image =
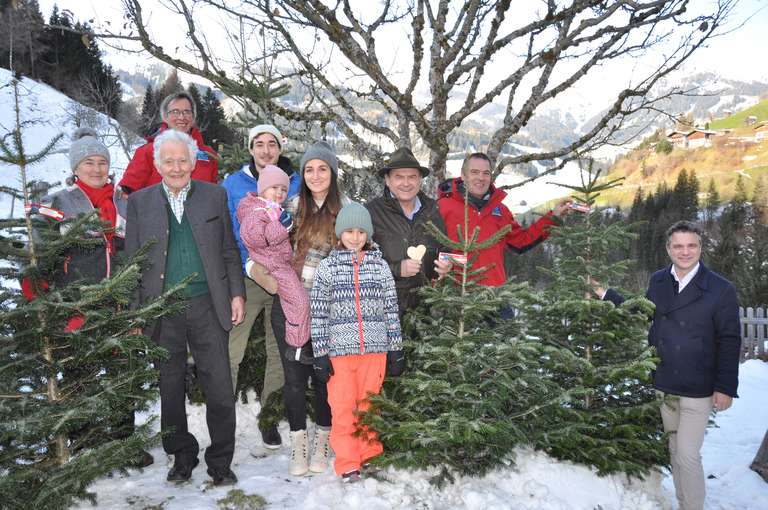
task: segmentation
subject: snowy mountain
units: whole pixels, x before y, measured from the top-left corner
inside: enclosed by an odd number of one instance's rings
[[[695,123],[703,125],[713,120],[727,116],[737,111],[742,110],[759,102],[760,97],[768,93],[768,83],[760,82],[746,82],[724,78],[714,73],[700,73],[685,77],[679,81],[662,81],[657,88],[656,97],[661,97],[675,89],[686,91],[684,95],[675,95],[660,101],[660,109],[673,116],[690,115]],[[634,116],[625,129],[616,134],[619,142],[625,141],[641,127],[644,137],[659,128],[672,128],[673,122],[665,116],[650,112],[644,112]],[[588,120],[580,131],[585,132],[595,125],[600,116],[596,115]],[[634,142],[640,142],[641,137]]]
[[[60,92],[47,85],[24,78],[19,86],[21,113],[21,121],[26,124],[23,130],[23,137],[26,153],[32,154],[41,150],[58,134],[64,135],[56,145],[51,155],[40,163],[28,168],[28,180],[44,181],[52,184],[59,183],[54,189],[61,187],[67,177],[72,174],[68,158],[69,136],[78,127],[78,123],[95,128],[109,148],[111,157],[111,170],[118,180],[129,160],[128,156],[119,148],[114,129],[109,125],[109,118],[72,100]],[[15,128],[14,99],[11,85],[12,73],[0,67],[0,136],[5,136]],[[17,190],[21,189],[19,171],[17,167],[0,163],[0,186],[7,186]],[[23,212],[23,205],[6,194],[0,194],[0,217],[20,216]]]

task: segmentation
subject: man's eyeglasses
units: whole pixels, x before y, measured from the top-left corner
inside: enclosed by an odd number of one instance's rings
[[[173,109],[168,112],[169,116],[176,117],[182,117],[180,116],[190,117],[193,115],[193,111],[189,109],[181,110],[177,109]]]

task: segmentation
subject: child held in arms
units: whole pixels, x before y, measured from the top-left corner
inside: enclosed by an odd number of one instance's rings
[[[369,408],[368,395],[380,392],[386,370],[392,376],[400,375],[405,367],[395,284],[389,266],[378,249],[373,247],[370,240],[373,233],[371,217],[365,207],[357,203],[350,203],[341,209],[336,219],[335,231],[340,243],[318,266],[310,297],[312,347],[315,355],[314,368],[319,379],[327,381],[328,399],[332,416],[330,443],[336,455],[334,469],[344,482],[354,482],[360,479],[362,467],[372,458],[383,452],[383,446],[372,431],[356,437],[357,422],[356,413]]]
[[[289,235],[293,222],[290,213],[281,207],[287,196],[289,184],[289,176],[275,165],[267,165],[259,172],[258,187],[258,195],[250,191],[240,202],[236,212],[240,225],[240,237],[252,261],[261,265],[277,281],[277,290],[286,319],[286,341],[298,356],[300,349],[309,339],[309,299],[307,294],[291,264],[293,256]]]

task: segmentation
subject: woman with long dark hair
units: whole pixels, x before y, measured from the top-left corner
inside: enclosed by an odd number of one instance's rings
[[[310,341],[299,349],[289,346],[285,339],[285,319],[279,296],[275,296],[271,318],[284,369],[285,381],[283,392],[291,439],[291,461],[289,471],[291,475],[300,476],[310,471],[314,473],[325,472],[328,466],[331,413],[327,400],[326,384],[315,376],[312,363],[313,357]],[[301,160],[300,170],[302,179],[299,194],[287,203],[286,208],[295,216],[292,237],[294,249],[294,267],[306,292],[311,289],[317,267],[338,242],[335,232],[335,221],[341,207],[350,201],[340,192],[338,185],[338,161],[334,150],[325,141],[318,141],[307,149]],[[311,464],[309,452],[310,447],[306,422],[306,393],[310,377],[314,391],[315,426]]]

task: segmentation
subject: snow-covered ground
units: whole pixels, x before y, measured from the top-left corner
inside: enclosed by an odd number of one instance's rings
[[[370,478],[356,484],[343,485],[330,469],[324,474],[297,478],[288,475],[289,450],[287,446],[258,460],[250,455],[249,448],[261,443],[257,427],[258,403],[248,405],[238,404],[237,444],[232,468],[240,478],[236,488],[247,494],[258,494],[268,502],[267,508],[332,510],[345,509],[475,509],[602,510],[674,508],[674,493],[671,478],[664,473],[661,489],[639,485],[628,486],[620,477],[598,477],[589,468],[552,460],[543,454],[527,451],[519,452],[515,468],[499,469],[482,478],[464,477],[441,489],[431,485],[427,471],[412,472],[389,470],[384,473],[387,482]],[[716,419],[717,427],[708,430],[702,452],[707,480],[707,510],[768,510],[768,485],[755,473],[748,469],[768,425],[768,363],[752,360],[741,365],[739,393],[740,397],[729,411],[719,413]],[[159,447],[151,451],[156,460],[154,465],[141,471],[132,469],[127,476],[119,474],[100,480],[91,489],[97,493],[99,509],[153,508],[188,510],[220,508],[216,501],[225,498],[230,488],[212,488],[203,461],[194,472],[190,483],[178,487],[164,481],[172,462]],[[208,440],[203,407],[188,406],[190,429],[204,446]],[[287,424],[283,423],[280,429],[285,443],[288,439]],[[86,503],[76,508],[84,510],[94,508]]]

